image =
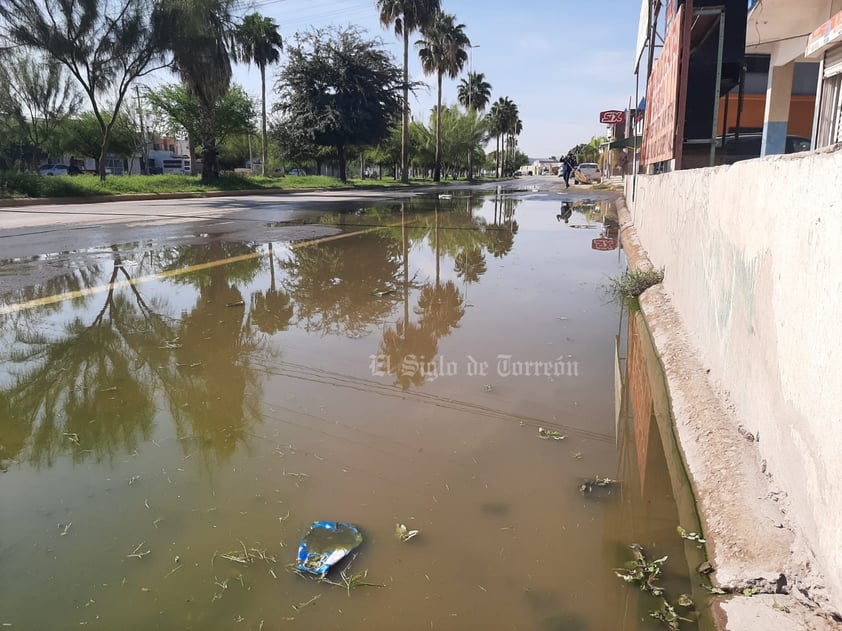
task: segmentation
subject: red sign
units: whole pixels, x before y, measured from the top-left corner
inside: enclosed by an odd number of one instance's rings
[[[676,128],[679,123],[683,126],[683,121],[678,121],[678,108],[680,65],[685,5],[680,5],[675,17],[668,27],[663,49],[654,66],[647,90],[644,129],[640,163],[646,165],[670,160],[676,157]]]
[[[599,122],[606,124],[621,124],[625,123],[625,118],[626,116],[624,111],[616,110],[610,110],[601,112]]]
[[[602,251],[609,251],[613,250],[617,248],[617,240],[612,238],[596,238],[592,240],[592,249]]]

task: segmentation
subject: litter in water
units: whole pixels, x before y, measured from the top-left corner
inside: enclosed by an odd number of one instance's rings
[[[363,539],[362,534],[356,526],[343,522],[319,521],[313,523],[302,538],[298,550],[298,570],[324,577],[331,568],[361,544]]]

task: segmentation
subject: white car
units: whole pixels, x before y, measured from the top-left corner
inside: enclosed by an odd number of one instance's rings
[[[573,175],[576,181],[584,184],[591,183],[597,183],[601,181],[601,172],[598,163],[581,163],[576,168]]]

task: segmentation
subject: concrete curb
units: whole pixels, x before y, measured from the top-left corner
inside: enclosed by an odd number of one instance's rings
[[[177,193],[163,193],[83,196],[77,197],[44,198],[0,199],[0,208],[22,207],[51,204],[59,205],[66,204],[80,204],[134,201],[170,200],[249,196],[260,195],[274,195],[317,192],[322,191],[337,191],[360,190],[352,187],[337,187],[333,188],[266,189],[255,189],[224,191],[201,191]]]
[[[719,628],[729,631],[756,631],[760,629],[838,629],[842,627],[825,608],[827,603],[822,580],[811,568],[817,565],[787,514],[786,500],[776,490],[759,457],[753,436],[741,433],[739,423],[728,407],[726,398],[712,386],[664,286],[660,283],[640,296],[640,306],[662,364],[668,387],[675,431],[697,502],[710,560],[716,571],[712,576],[715,584],[733,594],[753,593],[767,596],[748,598],[742,595],[717,598],[710,604]],[[638,237],[624,198],[620,197],[617,202],[621,241],[631,268],[642,270],[655,269]]]

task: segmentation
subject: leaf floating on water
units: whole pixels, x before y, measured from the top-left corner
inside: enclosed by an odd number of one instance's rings
[[[397,538],[404,542],[406,542],[410,540],[419,534],[421,530],[415,529],[410,531],[405,524],[396,524],[396,528],[395,530]]]
[[[378,290],[371,292],[371,295],[378,297],[382,297],[394,294],[396,290],[390,289],[385,289],[383,290]]]
[[[538,437],[546,440],[550,439],[557,440],[562,440],[566,439],[566,435],[563,435],[559,432],[555,430],[550,430],[539,426],[538,433]]]
[[[694,606],[694,602],[691,597],[687,594],[681,594],[677,600],[677,605],[685,608],[689,608]]]
[[[243,306],[245,305],[244,301],[240,300],[241,301],[229,302],[231,303],[226,303],[226,307],[238,307]]]

